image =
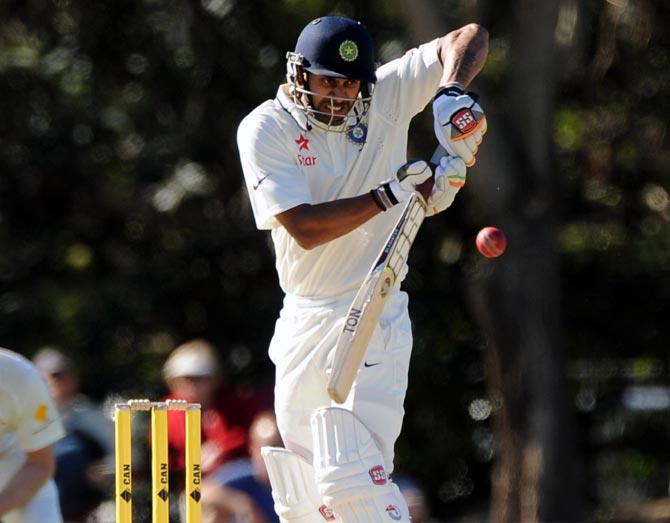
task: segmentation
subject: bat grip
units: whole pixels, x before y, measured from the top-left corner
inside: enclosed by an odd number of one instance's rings
[[[426,201],[427,201],[431,193],[434,182],[434,176],[435,170],[440,160],[443,156],[448,155],[447,151],[440,145],[438,145],[433,154],[429,162],[429,164],[434,174],[427,180],[418,186],[417,185],[417,189],[421,194]]]
[[[427,201],[432,191],[433,186],[434,182],[434,174],[425,181],[416,187],[417,191],[423,196],[424,200]]]

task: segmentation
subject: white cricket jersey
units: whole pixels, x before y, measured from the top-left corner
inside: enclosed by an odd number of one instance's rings
[[[313,121],[310,128],[303,112],[295,106],[287,92],[287,85],[280,86],[275,99],[266,101],[249,114],[240,124],[237,139],[247,189],[258,229],[271,229],[280,284],[285,293],[306,298],[329,298],[358,288],[379,253],[402,210],[402,204],[378,215],[346,235],[310,250],[304,250],[276,219],[276,215],[302,204],[315,204],[364,194],[395,175],[398,168],[406,162],[407,134],[411,119],[425,108],[436,92],[442,73],[435,40],[407,53],[403,57],[383,65],[376,71],[377,77],[369,112],[364,121],[367,126],[367,137],[364,145],[357,144],[344,132],[326,131]],[[406,273],[406,266],[398,280],[398,285]]]
[[[66,434],[46,386],[37,369],[25,358],[15,352],[0,348],[0,490],[2,490],[26,461],[26,452],[39,450],[52,444]],[[62,523],[57,492],[53,479],[49,479],[33,496],[25,505],[2,516],[4,523]]]
[[[39,373],[29,361],[15,352],[0,348],[0,454],[16,444],[24,451],[29,452],[41,449],[53,443],[64,436],[64,431],[57,411],[50,397],[47,387]]]

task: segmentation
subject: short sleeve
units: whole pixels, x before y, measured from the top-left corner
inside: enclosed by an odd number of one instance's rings
[[[279,225],[274,216],[299,205],[312,203],[312,196],[307,182],[292,156],[288,153],[285,135],[278,123],[269,115],[255,110],[244,119],[238,128],[237,140],[244,177],[256,224],[259,229],[273,229]]]
[[[16,390],[14,395],[16,406],[16,436],[20,447],[27,452],[35,451],[52,444],[65,435],[64,430],[57,411],[51,399],[46,385],[36,371],[27,375],[20,385],[20,390]]]
[[[403,124],[422,111],[435,94],[438,88],[443,69],[437,53],[437,39],[414,49],[407,51],[404,56],[383,65],[377,71],[378,82],[373,97],[373,103],[377,103],[377,110],[384,119],[395,125]]]

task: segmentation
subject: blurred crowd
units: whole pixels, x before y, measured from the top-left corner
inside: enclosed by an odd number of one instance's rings
[[[56,346],[39,348],[30,361],[12,351],[0,349],[0,477],[0,523],[19,523],[111,523],[115,521],[114,498],[114,429],[112,415],[82,392],[82,371],[64,349]],[[272,409],[272,393],[260,388],[238,387],[229,381],[215,345],[205,340],[195,339],[176,347],[167,358],[163,367],[165,394],[162,399],[175,399],[202,404],[202,443],[201,460],[203,476],[202,493],[203,521],[207,523],[277,523],[269,481],[260,450],[264,446],[283,446]],[[186,440],[183,411],[168,411],[168,434],[170,486],[178,501],[171,503],[174,521],[183,520],[183,501]],[[142,484],[150,483],[150,433],[147,422],[133,424],[133,463],[134,503],[141,502]],[[424,493],[416,482],[401,475],[396,479],[407,499],[414,523],[433,523]],[[26,487],[25,474],[35,473],[33,462],[44,465],[33,487]],[[22,392],[12,385],[12,376],[18,382],[32,384],[33,390]],[[28,432],[41,434],[40,440],[26,438]],[[26,499],[19,500],[11,489],[19,489]],[[26,403],[29,397],[37,406]],[[5,498],[14,500],[2,505]]]

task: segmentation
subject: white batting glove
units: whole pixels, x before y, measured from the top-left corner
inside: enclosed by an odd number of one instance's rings
[[[379,207],[385,211],[399,203],[407,200],[416,191],[416,187],[428,179],[432,175],[432,171],[428,164],[422,160],[414,160],[408,162],[399,168],[395,177],[383,182],[375,189],[371,190],[371,195]]]
[[[442,88],[435,97],[433,103],[434,125],[436,136],[439,142],[451,156],[460,156],[468,167],[474,166],[476,160],[475,157],[487,128],[486,117],[482,108],[477,102],[477,96],[473,93],[464,93],[462,89],[456,86]]]
[[[440,161],[435,170],[435,179],[431,194],[428,199],[426,216],[432,216],[443,211],[452,204],[458,191],[464,186],[467,177],[466,166],[463,160],[459,157],[447,156],[443,156]]]

